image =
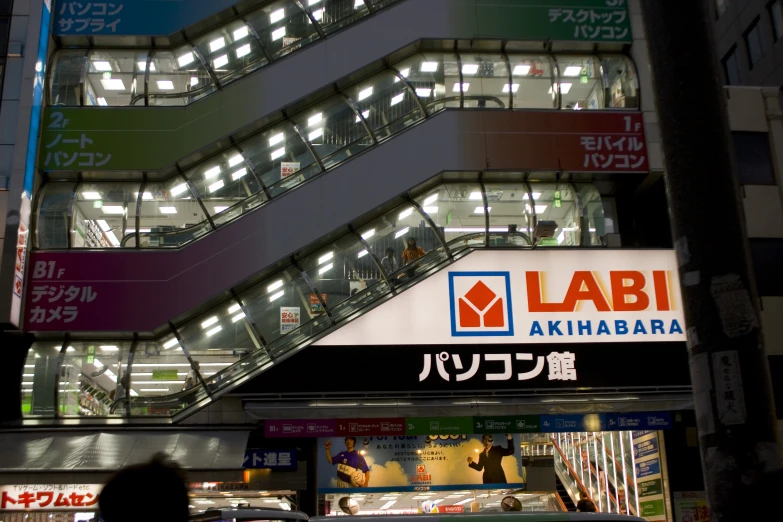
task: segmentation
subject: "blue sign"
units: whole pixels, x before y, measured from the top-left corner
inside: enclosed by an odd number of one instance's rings
[[[276,450],[254,449],[252,450],[246,450],[243,468],[248,469],[297,470],[296,450]]]
[[[671,415],[667,412],[650,412],[646,413],[618,414],[607,414],[608,424],[608,429],[612,431],[619,430],[649,430],[670,429],[672,425]]]
[[[653,437],[649,439],[641,442],[634,443],[634,456],[636,459],[650,455],[658,452],[658,437]]]
[[[542,415],[540,424],[542,432],[594,432],[607,431],[607,416],[604,414],[588,414],[584,415]]]
[[[657,457],[640,463],[636,463],[636,475],[637,479],[643,478],[661,473],[660,463],[660,459]]]
[[[164,36],[170,35],[234,5],[238,0],[121,0],[94,2],[83,0],[74,1],[68,0],[61,0],[56,3],[53,33],[58,36],[73,35],[119,35]]]
[[[47,56],[50,31],[51,12],[47,2],[43,2],[35,71],[30,124],[28,135],[28,147],[26,158],[23,192],[32,200],[32,193],[35,170],[35,158],[37,149],[42,107],[44,82],[46,71]]]

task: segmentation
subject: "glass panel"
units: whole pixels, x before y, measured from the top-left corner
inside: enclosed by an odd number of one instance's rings
[[[540,56],[518,55],[510,54],[509,61],[512,73],[512,83],[513,105],[515,109],[522,108],[532,108],[549,109],[556,108],[556,97],[553,93],[553,86],[554,68],[550,56]]]
[[[215,91],[215,86],[210,75],[189,47],[183,47],[174,52],[166,51],[156,51],[153,59],[154,69],[150,69],[150,105],[172,106],[187,105]],[[167,82],[173,82],[170,86]]]
[[[64,416],[92,416],[123,415],[126,410],[125,396],[128,390],[129,377],[125,376],[130,343],[113,341],[105,343],[95,342],[73,342],[67,347],[60,376],[58,396],[59,415]]]
[[[529,196],[526,182],[509,182],[507,183],[485,183],[490,211],[490,222],[489,226],[491,246],[498,247],[502,246],[517,247],[530,246],[532,234],[532,210],[529,203]]]
[[[284,122],[248,139],[243,143],[245,160],[254,168],[256,174],[270,190],[274,198],[321,171],[307,146],[294,129],[290,123]]]
[[[193,198],[183,178],[176,177],[166,183],[148,184],[145,189],[142,201],[140,222],[141,244],[142,248],[175,247],[201,236],[211,229],[197,200]]]
[[[423,115],[416,101],[404,82],[394,72],[386,71],[346,90],[345,94],[351,98],[358,106],[368,123],[370,128],[378,139],[383,139],[422,119]]]
[[[86,96],[85,105],[115,106],[128,106],[136,95],[144,95],[144,70],[139,68],[137,64],[142,61],[146,62],[147,56],[147,51],[95,50],[90,53],[87,65],[86,84]]]
[[[314,108],[303,112],[293,118],[294,122],[305,132],[316,153],[322,160],[327,169],[366,149],[374,143],[355,111],[340,96],[334,96],[321,103]],[[297,179],[287,182],[297,184],[302,181]]]
[[[604,214],[604,208],[601,196],[596,187],[591,184],[578,184],[574,186],[577,192],[577,198],[582,210],[581,215],[583,216],[582,235],[582,240],[581,244],[584,246],[600,246],[605,245],[606,239],[606,234],[611,231],[607,227],[614,227],[610,219],[608,224]]]
[[[254,27],[273,58],[279,58],[299,49],[320,38],[315,27],[308,16],[300,9],[296,3],[285,0],[278,0],[248,15],[247,20],[250,25]]]
[[[36,226],[36,240],[38,248],[45,249],[51,249],[68,248],[70,224],[75,185],[74,183],[50,183],[43,187]]]
[[[583,225],[580,212],[580,206],[572,186],[568,184],[532,184],[534,203],[534,209],[538,225],[544,228],[545,222],[553,222],[554,232],[552,236],[538,239],[537,244],[541,246],[576,246],[581,245],[581,229]]]
[[[242,155],[239,151],[231,149],[224,152],[188,171],[186,175],[196,189],[202,201],[211,215],[219,214],[225,211],[230,207],[261,191],[261,187]]]
[[[109,248],[120,247],[124,239],[135,232],[135,220],[137,199],[140,184],[136,183],[120,182],[122,183],[83,183],[79,185],[74,208],[73,233],[72,248]]]
[[[380,273],[376,270],[364,270],[367,266],[363,258],[358,258],[358,253],[365,248],[354,235],[345,235],[327,247],[305,258],[301,263],[302,270],[308,274],[325,301],[328,308],[334,308],[343,301],[349,298],[354,290],[360,292],[365,289],[380,278]]]
[[[432,52],[417,54],[395,65],[402,75],[408,79],[416,94],[431,114],[446,107],[459,107],[459,94],[454,94],[450,90],[454,83],[459,81],[456,56],[449,53],[445,54]],[[446,74],[447,67],[448,63],[449,78]],[[454,77],[455,72],[457,76],[455,81]]]
[[[201,53],[207,60],[220,82],[224,84],[232,80],[247,74],[267,64],[268,62],[259,43],[252,35],[248,27],[241,21],[236,21],[197,39],[194,43]]]
[[[58,52],[53,65],[50,96],[50,103],[54,106],[75,106],[82,105],[82,87],[86,74],[88,61],[85,55],[90,51],[76,50],[74,51],[62,51]]]
[[[321,26],[325,34],[330,34],[369,15],[369,11],[363,0],[308,0],[307,4],[315,19]]]
[[[601,59],[606,82],[606,86],[609,90],[607,98],[607,107],[616,108],[637,108],[639,105],[639,92],[638,81],[633,63],[625,57],[621,56],[608,56]]]
[[[56,395],[55,388],[58,376],[58,357],[63,343],[49,342],[35,342],[29,351],[25,362],[22,383],[22,416],[45,416],[50,417],[54,416]]]
[[[474,182],[456,182],[443,185],[421,197],[416,198],[438,227],[442,227],[446,241],[452,249],[458,249],[465,246],[483,246],[485,242],[485,222],[483,212],[484,207],[479,184]],[[437,192],[437,199],[433,198]]]
[[[561,108],[577,110],[584,109],[602,109],[606,107],[605,102],[602,68],[599,60],[593,56],[560,55],[556,57],[560,73],[559,89],[562,96]]]
[[[504,57],[500,55],[488,54],[478,54],[462,53],[463,90],[465,94],[464,108],[505,108],[509,106],[510,92],[508,76],[508,69]],[[452,91],[459,92],[459,87],[455,81]]]

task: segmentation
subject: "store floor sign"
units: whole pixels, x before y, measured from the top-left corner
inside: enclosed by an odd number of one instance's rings
[[[532,251],[477,251],[458,261],[448,269],[436,274],[317,343],[331,346],[465,344],[475,343],[478,339],[491,344],[685,341],[685,330],[675,253],[670,250],[549,250]],[[406,328],[390,329],[388,324],[405,324]],[[454,361],[458,367],[465,361]]]
[[[36,484],[32,485],[0,485],[0,510],[4,511],[41,510],[53,511],[62,510],[92,511],[97,510],[98,497],[103,485],[88,484],[65,485],[61,484]]]

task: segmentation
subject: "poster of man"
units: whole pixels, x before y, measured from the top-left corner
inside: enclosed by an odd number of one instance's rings
[[[506,447],[498,445],[493,446],[493,437],[489,434],[483,434],[482,439],[483,451],[479,452],[479,457],[477,463],[472,456],[466,457],[469,467],[479,472],[483,471],[483,484],[507,484],[507,479],[502,464],[503,457],[514,455],[514,442],[511,434],[505,434],[507,439],[507,443]]]
[[[355,449],[356,443],[356,438],[348,436],[344,439],[346,450],[334,456],[331,455],[331,441],[327,440],[324,445],[326,459],[329,464],[337,466],[337,488],[347,488],[368,487],[370,478],[370,469],[366,462],[365,458]]]

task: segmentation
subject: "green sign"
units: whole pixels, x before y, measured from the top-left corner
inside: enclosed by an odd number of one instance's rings
[[[536,415],[532,416],[509,416],[487,417],[474,417],[473,420],[474,433],[536,433],[540,432],[540,417]]]
[[[561,191],[555,191],[554,194],[553,206],[558,208],[562,206]]]
[[[86,352],[87,354],[85,362],[88,364],[93,364],[95,360],[95,356],[96,350],[95,346],[88,346]]]
[[[153,370],[152,375],[152,380],[169,381],[176,381],[178,376],[177,375],[177,369],[168,369],[166,370]]]
[[[559,244],[557,239],[555,238],[541,238],[539,242],[539,246],[558,246]]]
[[[461,435],[473,433],[473,417],[434,417],[430,418],[406,418],[406,435]]]
[[[653,480],[643,481],[638,483],[638,491],[639,497],[658,495],[663,493],[662,484],[661,479],[655,479]]]
[[[659,500],[644,501],[639,503],[640,511],[641,511],[640,516],[643,517],[652,517],[665,515],[665,508],[663,499],[657,499]]]

